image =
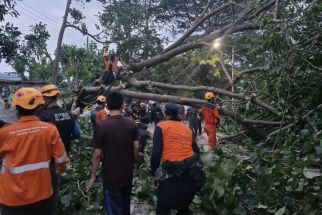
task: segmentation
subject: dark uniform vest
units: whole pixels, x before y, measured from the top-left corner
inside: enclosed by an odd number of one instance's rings
[[[49,122],[55,124],[58,130],[67,152],[69,152],[73,133],[73,131],[75,124],[75,119],[71,112],[70,112],[58,106],[54,106],[56,107],[51,107],[44,111],[40,114],[40,119],[45,122]]]

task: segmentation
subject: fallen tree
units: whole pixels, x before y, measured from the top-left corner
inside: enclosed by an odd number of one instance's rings
[[[118,91],[125,96],[141,100],[152,100],[162,102],[173,102],[179,104],[198,107],[205,103],[205,100],[182,96],[185,92],[198,93],[209,91],[216,93],[220,99],[225,99],[233,103],[220,105],[220,113],[231,118],[234,122],[239,124],[243,128],[236,128],[236,134],[229,135],[233,138],[240,137],[262,138],[277,131],[287,131],[288,125],[296,124],[298,117],[286,110],[282,100],[279,96],[274,98],[260,89],[258,77],[266,77],[262,86],[269,85],[269,78],[265,75],[276,70],[277,64],[281,64],[280,70],[284,70],[286,65],[281,63],[284,57],[297,58],[292,51],[301,47],[315,46],[314,40],[306,40],[291,44],[286,52],[279,53],[275,58],[270,51],[263,50],[262,58],[267,60],[255,64],[245,58],[252,58],[247,54],[232,50],[231,58],[220,51],[220,71],[227,83],[222,87],[216,87],[197,84],[191,85],[185,85],[146,80],[138,80],[135,75],[143,71],[147,73],[151,72],[149,68],[153,68],[185,53],[200,49],[206,50],[210,53],[215,52],[211,48],[214,41],[220,38],[223,40],[243,38],[243,35],[259,36],[265,34],[260,23],[264,20],[271,19],[273,28],[286,30],[280,23],[276,21],[276,14],[279,6],[277,1],[262,1],[257,4],[231,2],[219,5],[209,0],[201,14],[178,40],[158,54],[146,60],[139,62],[132,60],[124,67],[117,72],[117,81],[110,86],[86,87],[81,90],[78,97],[78,106],[91,105],[98,95],[105,95],[111,91]],[[215,28],[216,24],[213,20],[214,16],[224,12],[227,16],[227,7],[233,8],[230,19],[219,23],[220,28]],[[296,94],[291,94],[291,78],[288,79],[289,87],[281,90],[288,90],[288,99],[296,100]],[[253,86],[251,91],[231,90],[245,84]],[[202,34],[195,36],[201,26],[205,29]],[[194,72],[186,77],[192,80],[192,76],[198,72]],[[237,75],[230,71],[234,68],[238,71]],[[237,63],[233,61],[236,55]],[[316,34],[312,37],[316,39]],[[228,135],[225,139],[229,139]]]

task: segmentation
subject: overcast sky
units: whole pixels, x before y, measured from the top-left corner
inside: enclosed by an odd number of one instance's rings
[[[20,15],[18,18],[14,18],[7,16],[6,21],[8,20],[18,27],[23,34],[24,35],[30,33],[30,26],[41,21],[47,24],[47,29],[50,35],[50,39],[48,41],[48,49],[51,55],[53,55],[55,49],[64,11],[66,6],[66,0],[26,0],[18,2],[16,8]],[[86,21],[87,27],[90,32],[96,33],[95,27],[93,23],[98,23],[98,18],[94,15],[96,15],[98,11],[102,10],[102,7],[100,3],[96,1],[92,1],[92,2],[84,5],[79,2],[73,1],[72,6],[82,11],[86,17]],[[86,44],[86,36],[84,36],[78,31],[71,28],[67,28],[64,36],[63,43],[75,45],[79,47],[84,47]],[[8,72],[13,71],[10,66],[7,65],[3,62],[1,62],[0,67],[0,72]]]

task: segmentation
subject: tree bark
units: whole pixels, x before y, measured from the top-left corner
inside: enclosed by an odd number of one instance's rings
[[[145,88],[148,89],[150,88],[150,92],[152,87],[156,87],[161,88],[173,90],[183,90],[196,92],[197,91],[209,91],[214,92],[217,94],[219,94],[239,99],[245,101],[249,101],[271,112],[280,117],[282,116],[282,113],[280,112],[275,108],[263,102],[257,100],[256,97],[252,96],[248,96],[244,94],[235,93],[233,92],[218,88],[207,86],[193,86],[177,85],[167,84],[159,82],[147,81],[139,81],[134,78],[135,77],[126,78],[125,79],[123,75],[124,80],[131,86],[141,89]]]
[[[83,88],[80,94],[79,98],[84,100],[88,99],[88,101],[85,101],[85,104],[90,104],[90,102],[95,101],[95,98],[99,95],[106,95],[109,88],[109,93],[117,91],[123,95],[127,97],[145,100],[150,100],[162,102],[170,102],[178,104],[199,107],[204,104],[206,104],[205,100],[189,98],[179,96],[167,95],[161,95],[150,93],[140,92],[136,92],[125,89],[120,86],[108,88],[108,87],[104,86],[100,86],[102,87],[97,87]],[[250,125],[280,125],[283,123],[280,121],[272,121],[256,120],[243,118],[238,114],[220,107],[220,113],[224,115],[228,116],[234,119],[243,125],[249,128]]]
[[[52,70],[52,74],[51,81],[53,84],[57,84],[57,80],[58,68],[61,58],[61,50],[63,38],[66,27],[68,16],[69,11],[72,0],[67,0],[67,2],[64,15],[62,24],[60,30],[59,34],[56,48],[55,53],[55,58],[53,61]]]

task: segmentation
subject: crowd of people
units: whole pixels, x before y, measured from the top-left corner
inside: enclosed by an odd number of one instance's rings
[[[216,147],[216,130],[221,122],[215,102],[215,94],[209,91],[205,95],[206,104],[199,109],[191,107],[185,108],[173,103],[162,104],[137,101],[126,105],[123,96],[117,92],[97,96],[96,103],[91,109],[91,121],[93,132],[92,144],[93,148],[91,175],[86,184],[86,189],[91,189],[96,180],[97,172],[102,169],[104,205],[108,214],[125,215],[130,214],[130,205],[134,166],[140,162],[140,154],[144,154],[149,135],[148,124],[154,124],[152,153],[150,163],[152,183],[157,198],[156,215],[170,215],[172,210],[176,210],[178,214],[189,214],[189,206],[197,192],[203,187],[206,179],[201,166],[198,161],[200,151],[195,137],[201,134],[201,121],[204,120],[210,150],[215,151]],[[0,137],[0,155],[3,159],[0,175],[0,202],[2,215],[55,214],[54,201],[58,194],[58,181],[64,174],[63,170],[70,161],[68,157],[72,140],[80,138],[81,130],[76,118],[79,113],[69,111],[59,106],[57,101],[62,92],[54,85],[46,85],[39,90],[32,88],[21,88],[14,93],[11,105],[16,108],[19,115],[19,121],[15,123],[1,122]],[[189,121],[188,127],[183,121]]]

